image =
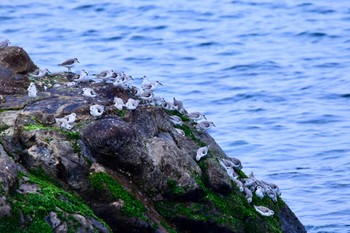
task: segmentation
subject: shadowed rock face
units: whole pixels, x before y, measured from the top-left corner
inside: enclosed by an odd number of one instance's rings
[[[0,50],[0,95],[26,94],[28,90],[26,90],[29,85],[29,79],[25,76],[23,74],[34,71],[37,68],[28,55],[23,49],[15,46],[11,46]]]
[[[149,158],[147,157],[146,150],[135,130],[127,123],[116,117],[110,117],[96,121],[87,127],[82,134],[84,142],[94,155],[94,157],[98,162],[115,170],[122,169],[135,175],[142,173],[145,168],[149,166],[150,162]]]
[[[64,86],[72,79],[71,74],[62,73],[54,74],[41,80],[33,80],[41,91],[45,83],[50,83],[51,88],[44,92],[39,92],[37,98],[28,98],[26,91],[29,81],[23,73],[31,71],[36,67],[24,51],[15,47],[9,47],[0,52],[0,80],[4,85],[0,89],[0,93],[5,101],[0,102],[0,137],[1,141],[0,152],[0,232],[3,228],[2,221],[14,221],[22,230],[34,222],[45,222],[40,227],[57,232],[66,232],[70,229],[75,229],[79,232],[170,232],[166,229],[175,229],[179,232],[305,232],[304,227],[281,199],[276,204],[267,198],[262,200],[253,197],[254,204],[267,206],[276,212],[267,222],[265,217],[259,215],[222,168],[217,159],[228,157],[208,133],[196,131],[194,124],[176,111],[166,111],[160,107],[142,103],[134,110],[117,110],[113,105],[113,98],[117,96],[126,102],[128,98],[138,98],[129,91],[106,83],[81,83],[68,87]],[[55,118],[60,118],[76,112],[76,119],[71,130],[60,128],[56,123]],[[27,213],[25,206],[31,206],[36,211],[31,202],[25,198],[29,194],[34,195],[38,211],[34,214],[38,218],[34,221]],[[185,131],[185,136],[177,132],[169,117],[175,114],[183,118],[183,124],[180,128]],[[101,117],[90,116],[89,107],[95,104],[105,105],[105,111]],[[194,160],[198,149],[206,145],[211,145],[208,154],[199,161]],[[84,205],[65,192],[74,192],[86,201],[97,216],[85,209]],[[85,87],[94,88],[98,97],[90,98],[82,95],[81,90]],[[16,208],[12,208],[11,203],[21,203]],[[24,195],[19,200],[14,192]],[[13,63],[15,55],[21,62]],[[238,179],[242,179],[245,175],[242,171]],[[15,216],[24,216],[19,220],[14,220]],[[74,219],[75,227],[68,219]],[[55,202],[54,206],[47,204]],[[110,228],[105,225],[104,220]]]
[[[22,48],[15,46],[10,46],[0,50],[0,67],[8,68],[9,69],[18,74],[24,74],[29,72],[33,72],[37,67],[30,58],[26,52]]]

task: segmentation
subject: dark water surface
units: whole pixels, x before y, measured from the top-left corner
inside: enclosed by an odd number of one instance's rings
[[[48,68],[52,71],[62,71],[62,67],[55,66],[69,58],[78,57],[82,64],[72,69],[77,72],[84,68],[92,73],[110,68],[125,72],[136,77],[144,75],[164,83],[157,93],[169,100],[174,96],[183,101],[189,111],[203,111],[217,125],[209,132],[229,155],[241,159],[246,173],[253,171],[258,178],[279,184],[283,197],[310,232],[350,232],[350,79],[350,2],[346,0],[331,1],[275,0],[253,0],[227,1],[219,0],[167,1],[145,0],[106,1],[64,0],[50,1],[18,0],[14,1],[2,0],[0,4],[0,40],[7,38],[15,45],[23,47],[41,68]]]

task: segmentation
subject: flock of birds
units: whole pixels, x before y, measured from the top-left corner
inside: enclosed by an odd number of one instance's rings
[[[88,72],[83,69],[72,82],[65,83],[68,86],[73,86],[80,82],[91,82],[89,81],[111,83],[115,86],[121,87],[125,89],[129,89],[138,99],[129,98],[125,104],[122,98],[114,97],[114,107],[121,111],[125,107],[126,109],[133,110],[142,102],[149,104],[158,105],[167,110],[176,110],[190,119],[194,123],[196,130],[203,131],[215,126],[213,122],[207,120],[204,114],[197,112],[188,113],[183,106],[183,103],[175,98],[173,98],[173,102],[169,102],[160,97],[155,97],[153,92],[158,86],[163,84],[158,81],[151,81],[145,76],[141,78],[142,82],[139,88],[131,85],[132,77],[127,75],[123,72],[116,72],[112,70],[103,71],[98,74],[94,74],[92,78]],[[256,179],[253,172],[246,178],[239,179],[238,173],[242,168],[240,160],[233,158],[226,158],[224,159],[217,159],[219,163],[227,173],[230,178],[238,187],[240,191],[244,193],[249,204],[253,199],[253,194],[262,199],[266,196],[274,202],[277,202],[277,197],[281,195],[279,187],[275,184]],[[71,125],[76,121],[77,116],[74,112],[61,118],[55,118],[57,125],[65,129],[70,130],[75,126]],[[95,117],[101,116],[104,111],[104,106],[98,104],[90,105],[90,114]],[[257,212],[264,216],[270,216],[274,215],[274,211],[266,207],[253,205]],[[40,69],[28,75],[34,79],[45,77],[51,72],[47,69]],[[68,68],[68,73],[80,61],[76,58],[74,58],[57,65]],[[207,145],[198,149],[195,157],[197,161],[207,155],[211,145]],[[99,95],[91,88],[83,88],[81,94],[89,98],[94,98]],[[35,82],[31,82],[28,88],[28,96],[33,98],[36,97],[38,92],[36,87]],[[176,115],[170,115],[169,118],[174,125],[183,125],[182,119]],[[9,44],[8,39],[0,42],[0,49],[6,48]],[[178,133],[185,136],[184,131],[178,128],[174,128]],[[48,88],[44,86],[44,91]],[[200,122],[197,121],[206,119]]]

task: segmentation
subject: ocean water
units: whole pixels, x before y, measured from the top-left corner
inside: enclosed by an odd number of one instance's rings
[[[112,68],[137,77],[146,75],[151,79],[161,81],[164,85],[155,92],[169,100],[175,97],[183,101],[187,110],[204,112],[209,120],[214,121],[216,126],[210,132],[227,154],[240,159],[246,173],[254,172],[257,178],[276,183],[280,186],[284,199],[310,232],[350,232],[350,85],[350,3],[346,0],[340,0],[331,2],[319,0],[226,0],[191,1],[123,0],[119,1],[67,0],[47,1],[41,0],[2,0],[0,4],[0,40],[8,38],[12,44],[23,47],[38,66],[55,71],[63,71],[57,64],[76,56],[81,63],[72,70],[78,72],[83,68],[93,73]]]

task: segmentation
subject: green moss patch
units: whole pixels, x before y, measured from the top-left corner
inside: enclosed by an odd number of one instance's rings
[[[127,112],[127,110],[125,109],[120,110],[118,109],[114,109],[114,113],[118,116],[122,118],[125,117],[125,116]]]
[[[206,194],[196,202],[162,201],[156,202],[156,208],[163,217],[171,221],[180,216],[185,217],[194,221],[201,221],[205,223],[209,221],[213,222],[220,226],[224,226],[238,232],[281,232],[280,221],[276,213],[273,217],[263,217],[257,213],[252,204],[249,204],[243,194],[235,191],[232,191],[229,195],[225,196],[218,194],[206,186],[201,177],[197,177],[196,180],[198,184]],[[256,205],[262,205],[273,209],[277,214],[279,206],[285,205],[282,203],[273,203],[268,197],[261,200],[255,197],[252,202]]]
[[[136,217],[146,221],[149,221],[145,215],[146,208],[140,201],[131,194],[124,189],[114,178],[107,174],[102,172],[98,172],[93,174],[89,177],[90,179],[91,186],[96,190],[104,192],[108,192],[112,195],[115,200],[119,200],[120,199],[124,201],[124,205],[121,209],[121,212],[127,216],[132,217]]]
[[[91,209],[90,209],[80,197],[67,192],[53,184],[48,179],[44,180],[33,174],[25,175],[29,178],[28,182],[35,184],[41,188],[37,193],[25,193],[27,194],[16,193],[12,196],[8,196],[7,199],[12,207],[12,216],[3,218],[0,221],[0,232],[52,232],[52,230],[48,223],[44,220],[51,210],[52,211],[56,212],[61,221],[66,221],[69,227],[76,225],[75,220],[68,216],[76,213],[86,217],[89,216],[96,219],[104,224],[102,220],[95,216]],[[24,219],[24,223],[21,223],[21,219]],[[71,228],[69,232],[75,232]]]

